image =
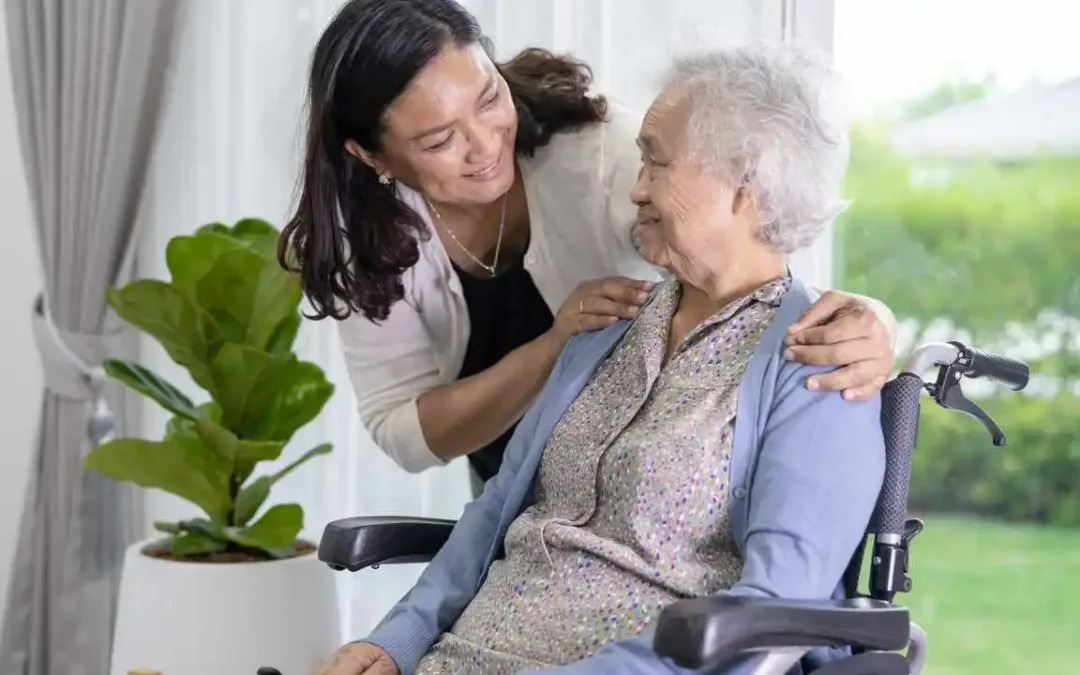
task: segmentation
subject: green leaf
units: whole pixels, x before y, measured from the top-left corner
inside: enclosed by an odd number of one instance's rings
[[[277,260],[277,248],[280,232],[272,225],[265,220],[254,218],[245,218],[236,222],[232,229],[232,236],[265,257]]]
[[[280,455],[285,443],[274,441],[269,441],[240,439],[230,431],[219,424],[207,419],[200,419],[193,422],[199,439],[212,450],[218,461],[229,468],[229,472],[238,483],[244,482],[249,476],[258,462],[276,460]]]
[[[201,532],[187,531],[174,537],[171,548],[172,554],[176,556],[191,556],[207,554],[226,550],[228,542],[207,535]]]
[[[227,341],[243,343],[264,350],[279,323],[296,312],[302,297],[299,278],[281,269],[274,260],[268,259],[249,249],[238,249],[223,254],[217,258],[211,268],[196,285],[196,299],[199,305],[211,315],[220,327]]]
[[[285,443],[274,441],[262,441],[245,439],[238,442],[234,467],[234,472],[239,483],[246,481],[253,471],[258,462],[277,460],[280,456]]]
[[[269,495],[273,480],[268,476],[261,476],[244,487],[239,493],[235,502],[234,515],[235,525],[244,526],[254,517]]]
[[[311,449],[279,471],[269,476],[262,476],[251,482],[241,490],[236,500],[235,511],[235,524],[244,526],[258,511],[267,498],[273,485],[289,474],[298,467],[317,456],[329,454],[332,450],[332,444],[322,444]]]
[[[325,443],[317,446],[307,451],[297,459],[273,475],[271,480],[272,484],[276,483],[297,468],[308,461],[318,456],[329,454],[333,448],[332,444]]]
[[[212,363],[214,385],[213,394],[222,411],[222,425],[235,430],[241,437],[251,437],[250,425],[245,423],[245,417],[251,417],[247,412],[249,398],[257,382],[268,368],[279,367],[288,360],[296,358],[291,354],[275,355],[247,345],[229,342],[223,346]]]
[[[267,510],[260,519],[248,528],[230,528],[226,530],[229,537],[240,545],[269,549],[289,546],[294,542],[303,525],[303,510],[299,504],[290,503],[277,505]]]
[[[208,230],[192,236],[178,236],[171,239],[166,246],[166,263],[171,275],[172,284],[186,293],[194,296],[198,281],[203,278],[222,254],[240,248],[242,244],[229,236]]]
[[[177,522],[154,522],[155,529],[174,535],[173,541],[172,552],[177,555],[194,555],[224,550],[228,547],[229,539],[225,534],[224,529],[210,520],[202,518],[196,518]]]
[[[265,220],[254,218],[246,218],[238,221],[232,228],[222,223],[211,223],[200,227],[197,231],[200,234],[207,232],[229,237],[237,242],[254,250],[264,257],[276,259],[277,244],[280,234],[276,228]]]
[[[239,440],[234,434],[220,424],[208,419],[200,419],[193,422],[196,438],[213,452],[219,462],[231,472],[235,461],[236,451]]]
[[[327,380],[325,374],[317,365],[291,358],[274,368],[268,368],[257,381],[248,399],[241,426],[245,431],[245,437],[286,441],[299,429],[315,419],[334,392],[334,385]]]
[[[207,476],[217,491],[224,495],[220,510],[208,514],[218,520],[223,520],[231,505],[231,476],[235,462],[232,455],[223,455],[218,447],[213,444],[214,439],[200,429],[201,425],[216,426],[210,417],[203,417],[193,420],[176,416],[167,421],[164,441],[172,443],[182,450],[186,459],[194,469]],[[226,450],[235,454],[235,449],[230,445]]]
[[[195,302],[179,289],[159,280],[142,279],[133,281],[119,289],[110,289],[106,294],[108,304],[125,321],[154,337],[176,363],[186,368],[195,382],[209,391],[212,384],[209,369],[209,362],[220,346],[221,336],[213,318],[198,307]]]
[[[213,521],[203,518],[194,518],[178,522],[178,524],[181,530],[202,534],[219,540],[223,540],[227,539],[224,533],[224,526]]]
[[[198,408],[202,414],[202,417],[214,423],[221,424],[223,415],[220,405],[217,402],[210,400],[199,405]]]
[[[278,332],[278,328],[281,323],[296,316],[303,296],[300,278],[280,268],[275,260],[267,260],[260,273],[252,301],[251,318],[248,323],[247,342],[265,350]]]
[[[220,222],[211,222],[198,227],[196,230],[196,235],[201,235],[207,233],[217,234],[223,236],[230,237],[232,236],[230,226]]]
[[[172,413],[191,419],[200,417],[201,413],[191,400],[175,386],[143,366],[130,362],[111,359],[105,361],[103,365],[105,370],[111,377],[150,398]]]
[[[275,559],[286,559],[296,557],[297,553],[296,549],[292,546],[288,546],[284,547],[279,547],[263,548],[262,550]]]
[[[276,354],[287,353],[292,349],[301,326],[302,318],[301,314],[297,312],[284,319],[276,326],[269,339],[266,347],[266,351]]]
[[[221,473],[207,469],[214,464],[193,462],[189,456],[190,448],[173,439],[157,442],[131,438],[119,438],[107,442],[92,449],[83,460],[84,468],[98,472],[114,480],[134,483],[143,487],[159,489],[195,504],[212,517],[222,517],[230,505],[231,500],[227,489],[222,490]]]
[[[315,418],[333,393],[334,388],[320,368],[313,364],[299,361],[291,352],[283,354],[271,354],[248,346],[229,343],[223,346],[213,364],[214,394],[223,411],[223,425],[234,430],[238,436],[249,439],[287,442],[297,430]]]

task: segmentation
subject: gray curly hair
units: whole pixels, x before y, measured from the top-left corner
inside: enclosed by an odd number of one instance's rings
[[[663,86],[682,85],[688,89],[690,107],[686,141],[691,154],[734,184],[749,188],[756,198],[761,239],[785,254],[810,244],[849,204],[841,196],[841,187],[849,156],[848,124],[839,101],[833,72],[825,54],[807,44],[789,43],[771,45],[762,43],[678,58],[665,75]]]

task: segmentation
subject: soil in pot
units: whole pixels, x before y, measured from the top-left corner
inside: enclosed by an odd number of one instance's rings
[[[170,540],[166,539],[149,544],[141,550],[143,554],[153,558],[178,562],[207,563],[240,563],[261,562],[279,560],[262,550],[238,546],[233,546],[225,550],[216,552],[196,555],[178,556],[173,554]],[[297,540],[292,545],[295,555],[289,557],[301,557],[316,551],[317,547],[309,541]]]

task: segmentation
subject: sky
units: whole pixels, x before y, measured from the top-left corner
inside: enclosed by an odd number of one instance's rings
[[[979,80],[992,73],[1003,91],[1014,90],[1035,79],[1050,84],[1080,75],[1080,0],[835,0],[834,59],[838,69],[844,76],[856,115],[865,115],[916,97],[949,80]]]

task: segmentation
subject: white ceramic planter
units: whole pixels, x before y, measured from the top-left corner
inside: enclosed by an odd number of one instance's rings
[[[123,569],[110,675],[123,675],[136,668],[149,668],[167,675],[254,675],[260,666],[275,666],[285,675],[308,675],[318,661],[340,646],[338,602],[333,572],[317,560],[314,553],[295,559],[250,563],[182,563],[152,558],[140,553],[149,541],[128,548]]]

